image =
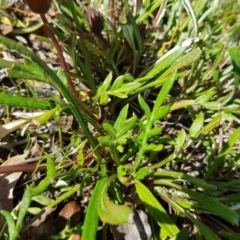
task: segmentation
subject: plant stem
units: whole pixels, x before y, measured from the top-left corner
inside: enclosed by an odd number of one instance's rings
[[[67,65],[64,57],[60,46],[58,41],[50,27],[48,26],[49,24],[47,19],[45,15],[46,14],[40,14],[42,20],[44,24],[44,28],[47,34],[51,39],[57,51],[62,68],[65,72],[68,72],[68,67]],[[79,98],[79,94],[76,90],[73,83],[71,78],[67,76],[67,81],[72,91],[72,92],[76,98]]]

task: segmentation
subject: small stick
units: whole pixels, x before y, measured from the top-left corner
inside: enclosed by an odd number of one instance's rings
[[[62,68],[65,72],[68,72],[68,68],[64,57],[60,46],[58,41],[53,32],[49,27],[48,24],[49,24],[47,19],[45,15],[46,14],[41,13],[40,15],[42,20],[44,24],[44,28],[47,34],[51,39],[57,51]],[[70,77],[66,76],[69,85],[75,97],[78,98],[80,97],[79,93],[76,90],[72,81]]]

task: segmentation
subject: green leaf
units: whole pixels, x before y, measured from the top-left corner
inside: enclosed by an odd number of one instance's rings
[[[15,96],[3,93],[0,93],[0,104],[13,106],[24,107],[34,109],[40,109],[45,110],[50,109],[52,108],[54,104],[49,103],[48,101],[40,100],[32,98],[28,98],[19,96]]]
[[[100,97],[100,103],[103,104],[107,103],[108,101],[108,95],[106,93],[107,89],[110,87],[112,80],[112,72],[109,72],[109,73],[105,79],[100,87],[98,88],[97,93],[95,97],[98,100]]]
[[[134,128],[135,124],[136,125],[137,118],[138,117],[134,116],[131,118],[126,120],[120,131],[117,134],[118,139],[120,137],[126,136],[124,135],[131,132],[129,132],[129,131]]]
[[[115,129],[112,125],[108,123],[104,123],[103,125],[103,129],[114,139],[116,139],[116,137],[117,133]]]
[[[162,127],[156,127],[147,132],[148,138],[152,137],[153,136],[159,135],[162,131]]]
[[[135,46],[134,39],[133,30],[133,26],[131,24],[127,23],[125,24],[120,24],[120,25],[122,29],[124,38],[126,39],[130,46],[133,51],[135,51],[136,47]]]
[[[151,123],[153,124],[157,121],[163,118],[169,113],[170,109],[170,105],[165,105],[167,106],[163,106],[158,109],[158,110],[154,115],[154,117],[152,113],[152,116]]]
[[[115,91],[119,91],[118,90],[126,80],[128,82],[133,82],[134,80],[134,79],[130,73],[128,73],[123,75],[122,75],[118,77],[115,80],[112,85],[110,89],[111,92]]]
[[[139,27],[136,23],[134,17],[130,14],[128,14],[127,19],[128,21],[132,26],[134,37],[134,38],[136,41],[137,45],[137,49],[139,53],[139,56],[141,56],[143,46],[142,41],[142,37],[140,33]]]
[[[4,59],[0,59],[0,68],[11,68],[14,64],[14,62],[13,61],[9,61]]]
[[[234,74],[235,84],[237,90],[237,88],[239,83],[240,77],[240,48],[239,46],[236,46],[229,48],[228,51],[232,61]]]
[[[170,110],[172,111],[183,108],[194,105],[195,101],[196,100],[181,100],[177,102],[176,102],[171,106]]]
[[[128,104],[124,106],[120,112],[118,117],[116,121],[115,120],[114,128],[115,128],[117,132],[121,130],[121,129],[124,125],[127,118],[128,110],[129,105]]]
[[[32,201],[34,201],[44,206],[46,206],[50,204],[52,200],[50,200],[52,199],[46,196],[40,195],[36,195],[38,196],[33,196],[32,199]]]
[[[190,1],[188,0],[183,0],[182,3],[184,7],[191,16],[194,24],[195,37],[199,36],[198,35],[199,30],[198,29],[198,23],[196,15],[194,9],[193,9]]]
[[[224,144],[223,148],[221,152],[215,159],[213,163],[209,166],[209,170],[207,172],[204,177],[205,180],[209,178],[209,177],[213,175],[213,173],[217,171],[218,167],[224,162],[226,156],[232,149],[234,145],[239,138],[240,136],[240,128],[238,128],[229,138],[228,142]]]
[[[3,210],[1,210],[0,213],[6,218],[8,226],[9,238],[9,240],[14,240],[18,239],[18,232],[15,225],[15,222],[12,215],[7,211]]]
[[[162,206],[159,202],[150,191],[150,190],[139,181],[135,179],[135,184],[138,195],[141,200],[150,214],[155,220],[161,228],[162,229],[166,232],[168,237],[174,237],[177,233],[178,235],[179,230],[178,228]]]
[[[138,82],[135,81],[135,82],[126,83],[122,84],[122,85],[118,90],[118,92],[123,93],[135,93],[136,90],[142,86],[142,83]],[[108,94],[110,95],[114,95],[113,92],[109,91]]]
[[[142,167],[144,168],[140,168],[134,176],[135,179],[139,181],[140,181],[146,178],[150,173],[150,169],[146,167]]]
[[[128,223],[130,219],[129,218],[132,211],[128,206],[122,205],[117,205],[110,201],[107,195],[107,192],[112,180],[117,176],[113,175],[105,182],[103,187],[100,191],[100,192],[97,204],[97,208],[99,216],[101,220],[101,221],[114,225],[118,225]]]
[[[50,179],[55,177],[56,175],[56,169],[55,162],[52,156],[51,156],[47,154],[46,153],[47,157],[47,178],[51,178]]]
[[[198,227],[200,231],[199,231],[205,238],[206,239],[220,240],[218,236],[205,225],[201,222],[199,221],[184,209],[180,206],[174,201],[165,194],[160,192],[161,197],[165,200],[174,208],[178,210],[184,215],[188,218]]]
[[[31,190],[32,196],[34,196],[42,194],[49,186],[51,182],[51,178],[45,177],[47,178],[45,178],[42,180],[41,181],[36,187],[32,187]]]
[[[202,92],[200,96],[196,98],[195,102],[196,106],[198,104],[203,105],[211,99],[215,92],[215,88],[213,87],[211,88],[206,91]]]
[[[164,83],[158,95],[152,111],[152,117],[153,119],[155,115],[163,103],[170,91],[175,81],[176,77],[177,71],[175,70]]]
[[[211,184],[209,184],[205,181],[199,178],[191,176],[187,174],[182,173],[182,172],[164,171],[158,171],[160,172],[155,172],[154,175],[155,176],[165,177],[172,178],[177,181],[178,180],[186,181],[191,183],[198,187],[208,190],[215,190],[216,188],[216,186]]]
[[[239,218],[237,213],[228,207],[214,199],[210,197],[206,196],[202,193],[199,193],[183,187],[176,184],[171,183],[167,181],[162,180],[162,183],[166,183],[166,185],[177,188],[177,189],[182,191],[188,194],[190,198],[196,201],[204,207],[208,212],[216,215],[220,217],[234,225],[238,225]]]
[[[61,108],[58,106],[53,109],[47,111],[39,116],[35,117],[35,119],[39,124],[41,126],[47,122],[48,121],[55,116],[56,113],[61,111]]]
[[[186,212],[184,214],[196,225],[199,230],[199,231],[204,237],[204,238],[208,240],[208,239],[215,240],[221,240],[215,233],[204,224],[200,221],[198,220],[190,214]]]
[[[207,125],[202,128],[201,133],[202,134],[204,135],[210,132],[220,124],[222,118],[222,114],[220,113],[212,119]]]
[[[102,168],[100,177],[97,182],[95,187],[94,188],[92,195],[89,202],[85,218],[84,220],[82,234],[81,239],[84,240],[96,240],[97,229],[98,225],[99,219],[97,208],[97,204],[100,192],[104,185],[106,181],[105,175],[106,177],[106,171],[105,167],[103,168]]]
[[[176,141],[176,144],[178,148],[182,148],[185,142],[186,138],[186,133],[184,129],[181,129],[178,134]]]
[[[30,207],[27,209],[27,213],[29,213],[33,215],[37,215],[41,213],[42,211],[42,209],[37,207]]]
[[[25,59],[24,64],[22,63],[15,63],[11,69],[10,67],[7,71],[10,78],[20,79],[35,80],[42,82],[48,83],[49,85],[49,79],[44,75],[44,71],[37,66],[37,64],[32,62],[32,63],[32,66],[28,66],[27,67],[26,62],[31,62],[27,59]]]
[[[165,69],[173,64],[184,52],[186,48],[187,47],[179,47],[179,48],[175,50],[168,55],[167,56],[165,55],[159,60],[157,62],[154,66],[152,66],[150,71],[147,73],[145,77],[153,77],[160,73]]]
[[[151,115],[151,111],[145,100],[143,99],[141,95],[138,95],[138,101],[142,109],[146,115],[148,120],[150,120]]]
[[[17,231],[20,232],[23,226],[23,222],[26,214],[27,213],[27,209],[30,207],[32,195],[31,190],[32,189],[28,186],[27,186],[24,192],[22,199],[20,208],[16,224]]]
[[[189,239],[190,235],[190,233],[188,229],[187,228],[183,228],[177,235],[170,239],[171,240],[185,240]]]
[[[198,138],[199,134],[200,135],[202,127],[203,127],[204,121],[204,116],[202,112],[200,112],[197,116],[193,123],[192,124],[189,130],[189,135],[190,137],[195,139]]]
[[[86,121],[86,119],[94,126],[98,129],[96,121],[93,120],[92,115],[86,114],[85,114],[81,111],[81,107],[76,107],[76,103],[79,106],[85,104],[82,102],[78,101],[65,86],[57,76],[53,70],[49,68],[47,64],[40,59],[37,55],[29,50],[21,44],[3,36],[0,36],[0,43],[5,45],[6,46],[11,49],[13,49],[22,54],[32,61],[39,65],[37,66],[42,69],[44,72],[49,78],[49,84],[50,84],[60,91],[63,96],[66,100],[66,101],[70,103],[69,106],[82,128],[85,134],[88,139],[90,144],[94,150],[98,160],[102,159],[101,155],[97,146],[96,140],[88,128]]]
[[[106,136],[102,136],[98,137],[98,140],[100,144],[108,146],[113,146],[114,144],[111,137],[108,135]]]
[[[143,147],[143,151],[150,151],[154,150],[157,146],[156,144],[148,144],[144,146]]]

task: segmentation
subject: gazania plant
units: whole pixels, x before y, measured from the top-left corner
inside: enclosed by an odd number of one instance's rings
[[[11,207],[5,207],[2,200],[0,239],[30,239],[33,235],[43,239],[81,239],[85,240],[106,239],[199,239],[215,240],[224,239],[239,239],[239,160],[240,152],[239,89],[240,47],[239,6],[237,1],[165,0],[147,1],[81,1],[69,0],[43,1],[25,0],[24,11],[32,13],[42,23],[31,32],[42,45],[48,44],[53,61],[42,58],[41,47],[37,49],[17,41],[17,33],[23,33],[23,29],[16,25],[10,35],[0,37],[1,50],[13,52],[18,56],[18,60],[0,59],[0,67],[4,68],[11,87],[3,82],[1,86],[0,101],[3,110],[0,131],[0,141],[2,145],[24,140],[16,155],[24,154],[24,161],[17,165],[4,163],[14,156],[8,156],[0,167],[1,179],[6,182],[6,174],[21,172],[13,189],[20,189]],[[6,7],[6,12],[13,8]],[[36,83],[44,85],[39,88]],[[22,36],[27,39],[26,32]],[[45,127],[47,131],[40,131]]]

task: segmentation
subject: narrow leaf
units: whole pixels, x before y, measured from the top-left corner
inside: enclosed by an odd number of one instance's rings
[[[178,235],[179,230],[178,228],[173,221],[159,202],[150,191],[147,187],[137,180],[135,180],[135,184],[138,195],[141,200],[151,215],[159,225],[167,234],[170,237],[174,237],[177,233]]]
[[[100,192],[104,185],[106,181],[105,174],[106,176],[105,170],[106,172],[105,168],[102,168],[102,170],[100,178],[97,182],[96,186],[95,186],[91,197],[89,202],[86,214],[84,221],[82,234],[81,239],[84,240],[96,240],[97,229],[99,220],[99,218],[97,210],[97,204],[96,204],[98,200]]]
[[[138,95],[138,101],[142,109],[146,115],[148,120],[150,120],[151,115],[151,111],[145,100],[143,99],[141,95]]]
[[[197,116],[193,123],[192,124],[189,130],[189,136],[192,138],[197,138],[200,134],[200,132],[203,126],[204,122],[204,116],[202,112],[200,112]]]
[[[169,93],[175,81],[177,72],[175,70],[164,83],[158,95],[152,111],[152,116],[154,119],[154,116],[157,112],[158,110],[161,106],[164,101]]]
[[[219,125],[222,118],[222,116],[223,115],[219,114],[213,118],[206,126],[204,126],[201,132],[201,134],[205,135],[206,134],[210,132]]]
[[[125,121],[126,121],[128,112],[128,107],[129,105],[128,104],[124,106],[120,112],[118,117],[114,125],[114,129],[115,128],[117,132],[120,131],[123,126]]]
[[[18,232],[15,225],[15,222],[12,215],[7,211],[3,210],[1,210],[0,213],[6,218],[8,226],[9,238],[9,239],[14,240],[16,240],[18,237]]]

